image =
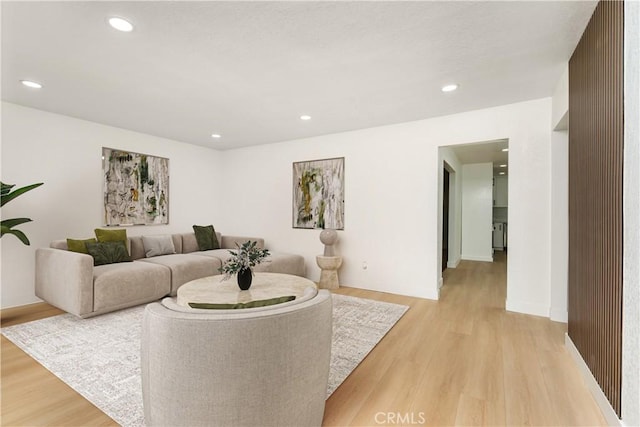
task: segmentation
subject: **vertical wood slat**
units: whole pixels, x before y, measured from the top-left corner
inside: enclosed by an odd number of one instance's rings
[[[624,5],[622,1],[600,1],[584,33],[569,62],[569,283],[568,298],[569,322],[568,333],[617,414],[621,416],[622,295],[622,262],[623,118],[623,39]]]

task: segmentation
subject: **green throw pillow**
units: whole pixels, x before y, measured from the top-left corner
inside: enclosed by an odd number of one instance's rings
[[[132,261],[128,253],[125,243],[121,241],[115,242],[107,242],[87,243],[86,248],[88,252],[94,259],[94,266],[124,262],[130,262]]]
[[[86,246],[87,243],[96,243],[96,238],[83,239],[85,240],[70,239],[66,239],[68,248],[69,252],[70,251],[81,253],[88,254]]]
[[[220,249],[220,245],[217,238],[215,230],[213,225],[203,226],[193,225],[193,228],[198,246],[200,251],[203,251],[216,249]]]
[[[241,309],[250,308],[261,307],[283,303],[290,301],[295,300],[296,296],[285,296],[281,297],[277,297],[269,299],[261,300],[251,301],[244,303],[229,304],[215,303],[187,303],[191,308],[208,309]]]
[[[98,242],[113,242],[122,241],[124,244],[128,255],[127,240],[127,234],[125,229],[115,229],[111,230],[101,229],[95,229],[94,231]]]
[[[107,242],[122,241],[126,243],[127,238],[126,229],[115,229],[111,230],[105,229],[95,229],[94,231],[98,242]]]

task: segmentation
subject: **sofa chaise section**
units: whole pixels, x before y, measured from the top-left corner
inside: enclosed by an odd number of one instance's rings
[[[205,256],[219,259],[222,265],[232,256],[229,251],[235,249],[240,245],[248,240],[256,241],[259,249],[264,249],[264,239],[260,238],[240,236],[222,236],[218,238],[221,245],[221,249],[205,251],[198,251],[197,243],[194,234],[183,234],[184,253],[192,252],[200,256]],[[304,257],[294,254],[270,251],[270,256],[265,259],[266,260],[252,269],[256,272],[270,272],[295,275],[301,277],[305,277],[305,262]]]

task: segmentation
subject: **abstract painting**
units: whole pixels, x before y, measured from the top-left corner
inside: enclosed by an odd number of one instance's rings
[[[320,160],[297,162],[293,163],[293,227],[311,229],[331,229],[344,230],[344,158],[333,158]]]
[[[103,147],[102,151],[103,167],[104,224],[108,226],[128,225],[168,224],[169,202],[169,159]]]

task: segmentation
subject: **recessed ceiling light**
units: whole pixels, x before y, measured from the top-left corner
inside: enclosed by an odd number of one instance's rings
[[[508,148],[504,148],[500,151],[504,152],[508,152],[510,150]]]
[[[311,116],[307,115],[301,115],[299,118],[302,120],[310,120],[311,118]]]
[[[502,164],[498,166],[502,168],[504,168],[508,166],[506,164]]]
[[[21,83],[25,86],[31,88],[39,89],[43,87],[42,84],[33,81],[27,80],[21,80]]]
[[[215,133],[211,135],[211,137],[217,139],[221,138],[221,135],[219,134],[215,134]]]
[[[505,175],[505,172],[499,172],[499,175]]]
[[[111,26],[115,29],[124,32],[131,32],[133,29],[133,25],[128,21],[122,18],[118,17],[111,17],[108,21]]]
[[[444,86],[440,89],[444,92],[451,92],[457,90],[458,86],[457,84],[449,84]]]

